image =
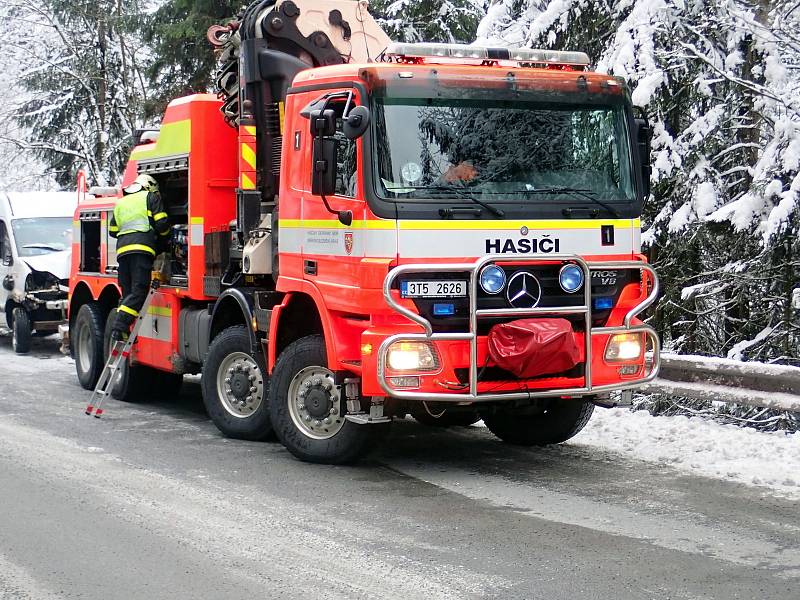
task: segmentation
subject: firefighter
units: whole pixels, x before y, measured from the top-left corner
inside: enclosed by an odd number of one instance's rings
[[[159,245],[159,237],[163,238],[169,234],[168,215],[164,210],[157,183],[150,175],[140,174],[134,182],[123,190],[123,195],[117,202],[109,226],[109,234],[117,240],[118,281],[122,291],[122,298],[112,330],[112,341],[127,339],[129,332],[145,301],[151,281],[154,261]]]

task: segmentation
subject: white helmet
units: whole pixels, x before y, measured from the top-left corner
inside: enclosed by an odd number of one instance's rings
[[[156,180],[151,176],[147,174],[139,174],[132,184],[123,189],[126,194],[135,193],[143,189],[149,192],[157,192],[159,188]]]

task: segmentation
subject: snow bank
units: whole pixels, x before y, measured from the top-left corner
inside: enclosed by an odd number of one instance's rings
[[[662,464],[687,473],[717,478],[770,489],[784,496],[800,499],[800,433],[761,432],[751,429],[680,416],[652,416],[645,411],[632,412],[626,409],[597,409],[586,428],[569,443],[574,445],[602,449],[622,454],[627,458]]]

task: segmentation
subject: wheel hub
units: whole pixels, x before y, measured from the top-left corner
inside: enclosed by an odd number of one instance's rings
[[[263,375],[258,364],[250,355],[240,352],[235,352],[224,358],[217,372],[217,391],[223,407],[228,413],[238,418],[246,418],[253,414],[261,405],[264,395],[264,384]]]
[[[326,390],[318,385],[310,389],[306,395],[305,401],[306,409],[311,416],[317,418],[324,418],[328,416],[332,405],[330,396]]]
[[[239,399],[247,398],[250,386],[250,382],[248,376],[241,372],[239,372],[232,375],[231,380],[231,391],[234,396]]]
[[[336,385],[333,372],[324,367],[312,366],[300,370],[294,377],[290,383],[287,398],[289,413],[294,424],[304,435],[313,439],[329,439],[338,433],[344,425],[345,420],[341,406],[341,387]]]

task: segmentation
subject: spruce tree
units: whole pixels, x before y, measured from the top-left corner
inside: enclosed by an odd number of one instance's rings
[[[151,60],[146,71],[153,92],[147,107],[147,115],[156,116],[161,114],[167,103],[174,98],[194,93],[208,92],[212,87],[212,78],[216,65],[213,49],[206,37],[208,28],[213,25],[224,23],[234,17],[247,2],[232,0],[168,0],[149,16],[142,28],[143,38],[151,47]]]

